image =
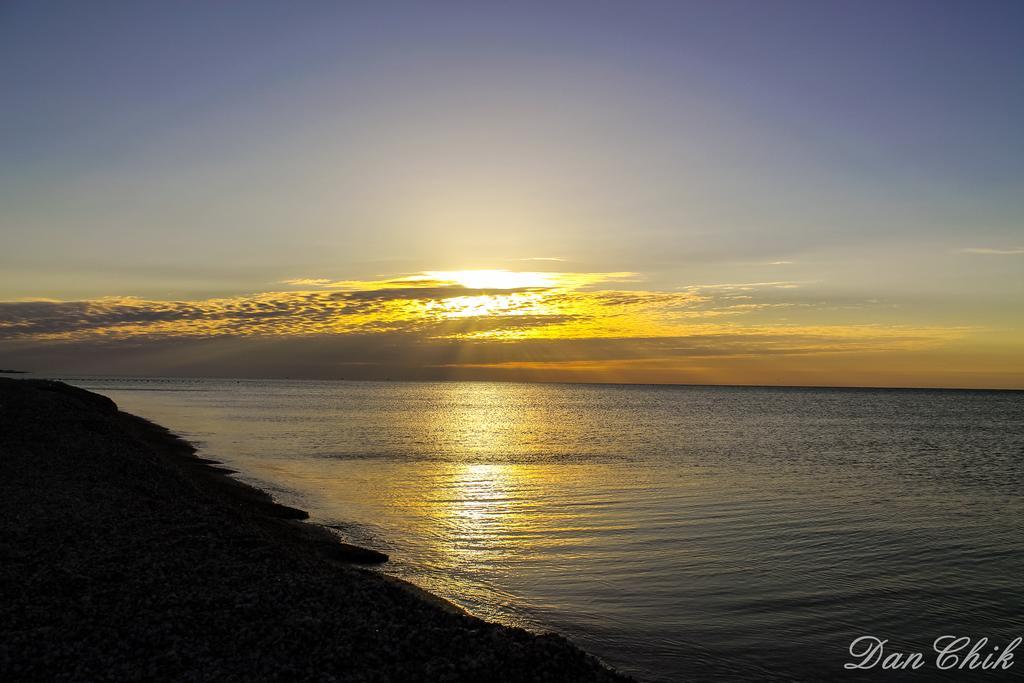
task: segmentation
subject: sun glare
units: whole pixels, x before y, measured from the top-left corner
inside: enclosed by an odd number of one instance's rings
[[[492,270],[432,271],[427,271],[424,275],[437,280],[453,282],[471,289],[509,289],[532,288],[545,288],[557,286],[559,282],[558,273],[530,272],[516,272],[497,269]]]

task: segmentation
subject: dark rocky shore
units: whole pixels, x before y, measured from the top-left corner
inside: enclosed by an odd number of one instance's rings
[[[340,545],[328,530],[298,521],[305,513],[274,504],[266,494],[231,479],[213,463],[195,457],[192,448],[160,427],[119,411],[111,400],[55,381],[0,379],[0,680],[99,680],[548,681],[626,681],[557,635],[536,635],[472,618],[393,580],[349,563],[379,559],[370,551]]]

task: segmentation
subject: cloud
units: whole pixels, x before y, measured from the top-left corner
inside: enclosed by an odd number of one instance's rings
[[[460,287],[489,291],[527,288],[540,289],[571,289],[611,282],[635,281],[639,274],[632,272],[568,272],[546,271],[512,271],[501,269],[490,270],[426,271],[380,280],[369,281],[349,280],[334,280],[326,278],[300,278],[283,281],[287,284],[352,291],[445,287]]]
[[[781,288],[788,289],[797,288],[804,284],[808,284],[808,281],[768,281],[766,282],[736,283],[724,283],[689,285],[681,288],[689,291],[712,290],[727,290],[744,291],[744,292],[767,288]]]
[[[487,296],[495,294],[495,289],[470,288],[460,285],[440,285],[431,287],[389,287],[378,289],[339,291],[331,293],[332,298],[354,301],[385,301],[408,300],[440,300],[458,297]],[[524,287],[501,290],[501,295],[507,295],[535,291],[535,288]]]
[[[1024,255],[1024,247],[1016,247],[1000,249],[994,248],[974,247],[976,248],[967,248],[959,249],[958,253],[982,255]]]
[[[374,379],[496,379],[594,381],[719,381],[728,374],[706,375],[707,368],[758,367],[778,378],[787,368],[807,368],[831,358],[881,357],[893,353],[919,352],[935,347],[936,337],[927,330],[854,328],[819,330],[808,328],[737,330],[721,327],[685,336],[621,338],[528,338],[512,343],[489,339],[426,335],[415,331],[394,331],[307,335],[294,337],[265,336],[167,337],[81,339],[40,344],[34,341],[0,340],[0,356],[15,367],[61,373],[89,373],[233,377],[272,377]],[[527,324],[549,322],[523,320]],[[759,375],[748,374],[744,382]]]
[[[497,271],[419,273],[376,281],[328,281],[328,286],[306,291],[273,291],[244,296],[187,301],[157,301],[128,297],[107,297],[84,301],[41,300],[0,302],[0,350],[28,365],[41,363],[60,368],[128,368],[132,372],[217,373],[284,376],[349,376],[357,366],[360,376],[446,377],[451,376],[534,376],[545,372],[578,373],[600,364],[650,368],[697,358],[770,358],[886,351],[911,351],[943,344],[966,333],[958,328],[863,325],[802,325],[769,317],[773,311],[816,305],[805,301],[781,301],[771,293],[795,284],[784,281],[693,286],[681,291],[618,290],[614,284],[635,274],[547,273],[544,280]],[[466,282],[507,284],[527,283],[517,287],[469,287]]]
[[[281,284],[286,284],[298,286],[324,286],[330,284],[331,280],[327,278],[297,278],[293,279],[288,279],[281,281]]]

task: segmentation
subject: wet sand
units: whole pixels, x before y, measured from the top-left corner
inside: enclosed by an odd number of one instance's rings
[[[274,503],[266,493],[230,478],[230,470],[195,456],[193,447],[158,426],[122,412],[107,398],[56,381],[0,379],[0,680],[98,680],[547,681],[627,681],[559,636],[535,634],[478,620],[417,589],[355,565],[386,560],[376,551],[342,544],[330,530],[304,522],[305,512]]]

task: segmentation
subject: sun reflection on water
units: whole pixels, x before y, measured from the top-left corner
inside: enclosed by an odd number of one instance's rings
[[[456,462],[440,469],[435,490],[439,492],[439,505],[433,506],[434,522],[449,530],[439,550],[447,554],[455,564],[502,564],[519,549],[517,541],[524,536],[511,531],[523,523],[519,464],[493,461],[493,457],[514,447],[516,436],[525,426],[522,404],[509,404],[498,386],[491,384],[451,384],[437,414],[441,431],[447,439],[456,433],[460,442],[474,452],[489,456],[490,462]]]
[[[447,507],[438,510],[452,530],[449,552],[461,561],[476,564],[483,562],[495,562],[514,549],[510,547],[508,529],[512,524],[514,501],[511,496],[508,467],[491,464],[471,464],[454,468],[449,479],[450,503]]]

